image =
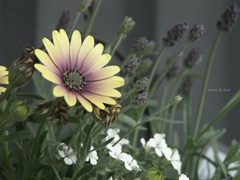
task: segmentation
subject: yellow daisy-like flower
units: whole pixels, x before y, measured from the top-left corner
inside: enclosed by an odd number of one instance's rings
[[[35,64],[35,68],[42,73],[42,76],[46,79],[56,84],[53,90],[54,97],[60,97],[64,96],[66,103],[70,106],[74,106],[78,100],[87,111],[92,112],[93,108],[92,103],[101,109],[106,109],[104,104],[115,105],[116,101],[112,98],[117,98],[121,97],[121,93],[113,88],[124,86],[124,79],[114,75],[120,71],[119,66],[113,66],[103,67],[109,62],[112,57],[108,54],[102,54],[104,49],[102,44],[98,44],[94,47],[94,38],[90,35],[82,42],[80,31],[75,30],[73,33],[70,42],[65,31],[62,28],[59,32],[55,30],[52,33],[53,43],[46,38],[43,39],[43,43],[48,53],[48,54],[41,50],[37,49],[36,48],[35,53],[38,58],[43,64]]]
[[[8,80],[8,75],[7,77],[8,73],[7,68],[3,66],[0,66],[0,84],[8,84],[9,83]],[[3,91],[4,93],[6,89],[5,87],[0,87],[0,95]]]

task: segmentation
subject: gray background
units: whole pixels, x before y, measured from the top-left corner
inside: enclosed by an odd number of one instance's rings
[[[235,2],[240,6],[240,1],[224,0],[203,0],[199,1],[195,0],[103,0],[100,11],[93,28],[92,32],[100,34],[109,39],[114,36],[124,16],[132,16],[136,23],[135,28],[120,47],[127,53],[134,40],[140,36],[144,36],[156,42],[157,49],[161,49],[161,39],[166,36],[167,30],[177,23],[187,21],[191,28],[193,24],[203,22],[207,31],[202,38],[190,47],[201,47],[204,54],[203,62],[198,66],[194,68],[194,72],[203,74],[210,49],[217,32],[215,26],[221,15],[228,6]],[[1,0],[0,3],[0,64],[9,67],[12,61],[22,55],[22,48],[19,42],[25,43],[38,48],[41,44],[41,38],[46,37],[51,38],[51,32],[55,27],[58,20],[62,12],[67,10],[71,10],[71,18],[73,19],[76,13],[79,0],[41,0],[35,1],[29,0],[19,1],[9,0],[7,1]],[[230,92],[212,92],[207,93],[204,109],[204,113],[202,117],[202,122],[209,122],[232,96],[239,90],[240,64],[240,38],[239,34],[240,28],[240,19],[233,29],[231,33],[224,33],[214,59],[208,88],[222,88],[231,89]],[[228,130],[221,141],[228,145],[233,138],[239,140],[240,114],[240,105],[237,105],[234,109],[219,122],[215,127],[226,127]],[[197,105],[202,81],[197,80],[193,89],[192,97],[193,99],[193,114],[196,114]],[[159,67],[160,70],[164,67],[165,61],[168,57],[179,49],[183,43],[181,40],[174,48],[170,48],[165,54],[162,63]],[[84,23],[82,18],[77,26],[79,30],[83,29]],[[188,48],[185,53],[185,55],[192,49]]]

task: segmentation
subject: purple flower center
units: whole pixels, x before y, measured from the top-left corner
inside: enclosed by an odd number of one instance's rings
[[[63,73],[63,79],[65,84],[68,88],[68,89],[76,91],[80,91],[85,85],[86,84],[85,79],[80,72],[81,71],[79,71],[75,69],[71,70],[68,70]]]

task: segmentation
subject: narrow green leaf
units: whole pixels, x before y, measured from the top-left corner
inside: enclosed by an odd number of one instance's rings
[[[89,173],[93,170],[93,165],[87,164],[89,165],[86,165],[80,169],[80,170],[73,179],[74,180],[76,180],[82,176],[85,175]]]
[[[31,133],[30,133],[27,131],[19,131],[17,132],[16,132],[12,134],[4,136],[1,136],[0,138],[0,142],[4,142],[15,141],[25,139],[27,139],[31,137]]]
[[[50,161],[49,163],[53,170],[58,180],[62,180],[61,179],[59,175],[58,172],[54,166]]]
[[[217,155],[215,155],[215,158],[221,169],[226,179],[227,179],[227,169],[224,163],[221,161]]]
[[[125,123],[131,126],[132,127],[136,126],[138,123],[133,119],[129,116],[124,114],[121,114],[119,117],[120,121]],[[138,126],[139,130],[147,130],[147,129],[141,126],[139,128]]]
[[[112,138],[108,140],[103,143],[92,150],[92,151],[96,150],[95,151],[103,148],[107,146],[114,138]]]
[[[211,180],[220,180],[221,178],[221,172],[219,168],[217,168]]]
[[[35,99],[40,100],[44,100],[46,99],[41,96],[36,94],[26,93],[17,93],[17,96],[24,97],[32,98]]]

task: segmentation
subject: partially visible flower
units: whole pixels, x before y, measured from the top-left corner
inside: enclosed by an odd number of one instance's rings
[[[150,80],[146,77],[145,77],[141,79],[136,81],[134,85],[134,89],[138,92],[142,90],[148,85],[149,81]]]
[[[183,36],[184,32],[186,32],[188,28],[188,23],[184,22],[185,23],[181,23],[177,24],[171,29],[167,32],[167,37],[163,38],[163,45],[169,47],[173,46],[177,41],[179,41],[182,36]]]
[[[145,142],[147,141],[143,138],[141,138],[140,141],[143,147],[146,151],[149,151],[152,147],[152,145],[150,141]]]
[[[199,39],[206,30],[203,25],[204,24],[201,23],[193,25],[193,27],[189,32],[188,37],[189,41],[193,42]]]
[[[121,70],[121,76],[125,76],[127,77],[132,75],[138,67],[141,62],[141,60],[137,58],[133,58],[135,59],[132,59],[126,64],[124,66]]]
[[[133,28],[135,25],[135,23],[133,19],[131,18],[133,17],[128,17],[126,16],[122,22],[119,29],[118,34],[124,34],[124,35],[129,33]]]
[[[238,15],[240,11],[237,5],[237,4],[233,3],[235,4],[233,4],[225,10],[226,11],[222,14],[221,18],[223,18],[217,22],[217,28],[222,31],[231,31],[231,30],[235,24],[237,20],[238,16]]]
[[[189,180],[189,178],[184,174],[182,174],[180,175],[178,180]]]
[[[112,158],[121,160],[124,153],[123,154],[121,146],[115,145],[117,146],[108,146],[109,152],[109,154]]]
[[[12,88],[20,87],[28,83],[32,77],[35,71],[34,65],[39,62],[35,54],[34,49],[35,48],[28,48],[28,47],[24,50],[24,54],[21,57],[14,61],[9,70],[9,86],[14,87]]]
[[[133,49],[135,53],[139,53],[145,51],[147,47],[149,42],[146,37],[140,37],[134,41],[133,45]]]
[[[121,159],[124,163],[125,168],[130,171],[135,170],[133,171],[138,171],[140,170],[136,160],[134,159],[133,158],[131,155],[124,153],[121,158]]]
[[[65,29],[67,28],[70,18],[70,11],[64,11],[61,16],[56,27],[56,30]]]
[[[79,101],[80,103],[87,111],[92,112],[93,108],[92,103],[101,109],[105,109],[105,104],[114,105],[117,103],[113,98],[121,97],[121,93],[114,88],[124,86],[124,79],[114,75],[120,71],[119,66],[113,66],[103,67],[109,62],[112,57],[108,54],[103,54],[103,45],[101,44],[94,45],[94,38],[88,35],[82,44],[80,32],[76,30],[74,31],[70,42],[66,33],[62,28],[59,32],[55,30],[52,34],[53,38],[53,43],[44,37],[43,42],[48,54],[39,49],[35,50],[36,55],[43,64],[35,64],[35,68],[42,73],[42,76],[46,79],[56,84],[53,90],[54,97],[63,97],[69,106],[74,106]]]
[[[106,140],[108,140],[112,138],[114,138],[107,146],[108,149],[110,149],[114,143],[115,144],[120,138],[121,137],[117,134],[121,131],[119,129],[115,129],[109,128],[107,131],[107,135]],[[129,144],[129,140],[128,140],[124,138],[119,142],[119,143],[114,146],[115,147],[120,148],[118,149],[122,149],[122,145],[127,145]]]
[[[149,169],[146,173],[144,177],[143,176],[143,180],[164,180],[165,178],[165,177],[162,172],[163,171],[161,171],[157,169]]]
[[[96,165],[97,163],[98,158],[97,153],[96,151],[90,151],[94,149],[92,145],[89,153],[86,159],[86,161],[89,161],[90,159],[90,163],[93,165]]]
[[[174,169],[178,171],[178,174],[182,173],[181,172],[181,168],[182,164],[180,160],[180,156],[178,150],[176,149],[174,150],[173,151],[173,152],[170,158],[170,161]]]
[[[77,157],[72,148],[67,146],[65,143],[61,143],[58,147],[58,152],[61,157],[64,158],[64,162],[68,165],[72,165],[73,163],[76,164],[77,158]]]
[[[0,84],[8,84],[8,72],[6,67],[2,66],[0,66]],[[6,88],[4,87],[0,87],[0,95],[1,93],[6,91]]]
[[[202,56],[202,52],[200,48],[193,48],[189,53],[185,60],[184,61],[184,66],[188,68],[191,68],[195,66],[200,60]]]
[[[144,91],[144,93],[140,93],[132,99],[130,103],[131,103],[131,106],[135,108],[140,106],[147,102],[148,100],[147,95]]]

